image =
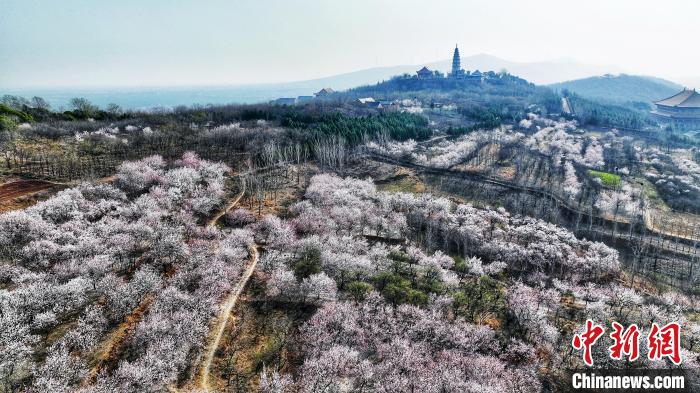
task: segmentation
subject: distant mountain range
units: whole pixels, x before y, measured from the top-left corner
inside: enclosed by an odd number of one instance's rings
[[[599,66],[587,65],[571,61],[521,62],[514,62],[486,54],[479,54],[460,58],[462,66],[465,70],[496,71],[505,70],[514,75],[518,76],[536,84],[548,84],[608,73],[618,73],[623,71],[617,67],[611,66]],[[363,85],[372,84],[406,73],[413,74],[423,66],[446,73],[451,69],[452,59],[448,59],[435,62],[423,64],[372,68],[308,81],[290,83],[285,85],[318,87],[329,86],[337,90],[342,90]]]
[[[44,97],[56,108],[68,108],[70,97],[84,97],[103,108],[109,103],[115,103],[127,109],[142,109],[158,107],[172,107],[180,105],[236,103],[240,104],[264,102],[281,97],[295,97],[303,95],[310,95],[324,87],[331,87],[336,90],[344,90],[360,86],[374,84],[405,73],[412,74],[424,65],[434,70],[448,72],[451,67],[451,59],[424,64],[378,67],[311,80],[283,83],[224,86],[158,87],[59,89],[0,89],[0,94],[12,94],[30,98],[34,95]],[[612,66],[592,66],[570,61],[514,62],[486,54],[461,57],[464,70],[497,71],[506,70],[510,73],[540,85],[554,84],[555,88],[567,88],[583,95],[611,100],[647,101],[675,93],[680,87],[670,82],[652,78],[626,76],[619,79],[602,79],[592,76],[623,72],[619,68]]]
[[[565,89],[585,97],[600,100],[612,102],[644,102],[648,103],[662,99],[678,93],[684,87],[675,83],[659,78],[643,76],[638,76],[622,74],[618,75],[608,75],[590,77],[549,85],[560,92]]]
[[[530,62],[516,62],[502,59],[498,57],[486,54],[480,54],[461,58],[462,66],[465,70],[497,71],[506,70],[510,73],[525,79],[533,83],[543,85],[608,73],[619,73],[624,71],[618,67],[612,66],[605,66],[589,65],[569,60]],[[451,66],[451,59],[434,63],[428,66],[447,71]]]

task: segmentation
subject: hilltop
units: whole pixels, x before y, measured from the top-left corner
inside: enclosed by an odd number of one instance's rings
[[[531,62],[522,62],[509,60],[488,54],[477,54],[461,58],[464,69],[487,71],[492,70],[497,72],[506,69],[509,73],[517,75],[535,84],[543,85],[578,79],[606,73],[618,73],[623,71],[619,67],[604,65],[599,66],[581,63],[571,60],[555,60]],[[450,60],[444,60],[427,65],[428,67],[444,71],[449,70]]]
[[[674,94],[681,90],[682,86],[664,79],[645,76],[639,76],[623,74],[615,75],[606,74],[602,76],[597,76],[549,85],[554,89],[560,91],[565,89],[587,98],[616,102],[644,102],[648,103],[665,98]]]
[[[468,70],[492,71],[497,72],[504,70],[510,73],[521,77],[533,83],[543,85],[608,73],[623,71],[617,67],[589,65],[569,60],[559,60],[532,62],[521,62],[504,59],[490,54],[483,53],[461,57],[462,67]],[[423,64],[377,67],[306,81],[291,83],[295,85],[307,85],[315,87],[332,86],[338,90],[348,89],[357,86],[376,83],[404,73],[413,74],[424,65],[430,69],[447,73],[451,66],[451,58]]]

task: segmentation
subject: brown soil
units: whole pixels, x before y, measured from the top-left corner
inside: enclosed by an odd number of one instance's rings
[[[298,329],[313,313],[313,308],[299,308],[292,305],[261,302],[253,299],[254,295],[250,299],[240,302],[234,311],[236,317],[235,322],[229,325],[222,340],[212,367],[212,387],[217,391],[248,392],[257,390],[260,374],[265,366],[269,370],[278,370],[284,373],[292,373],[299,368],[302,362],[298,339]],[[250,288],[245,294],[252,295]]]
[[[145,297],[133,312],[126,317],[107,337],[103,344],[97,349],[91,362],[94,364],[86,381],[92,382],[100,371],[107,370],[112,370],[116,367],[124,352],[126,340],[131,336],[135,328],[145,315],[154,299],[154,295],[150,294]]]
[[[35,202],[29,197],[43,191],[48,190],[54,187],[61,187],[53,183],[36,180],[16,180],[0,185],[0,213],[13,210],[24,208],[34,203]]]

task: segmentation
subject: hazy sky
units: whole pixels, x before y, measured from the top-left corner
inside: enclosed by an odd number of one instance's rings
[[[139,86],[258,83],[309,79],[378,66],[417,64],[448,58],[455,43],[459,43],[463,55],[486,53],[515,61],[570,59],[591,64],[616,65],[630,72],[661,76],[666,78],[700,76],[700,53],[698,49],[700,0],[535,0],[347,0],[52,0],[0,0],[0,87],[105,86]]]

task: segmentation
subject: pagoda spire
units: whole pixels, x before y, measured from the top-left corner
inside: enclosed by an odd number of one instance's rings
[[[455,46],[452,62],[452,69],[451,74],[454,78],[462,73],[461,67],[461,63],[459,51],[457,44]]]

